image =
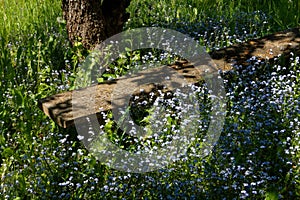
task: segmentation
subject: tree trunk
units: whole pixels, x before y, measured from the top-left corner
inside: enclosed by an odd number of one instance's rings
[[[130,5],[130,0],[102,0],[102,4],[100,0],[62,0],[62,7],[64,19],[66,20],[66,27],[68,32],[68,36],[70,41],[74,45],[75,41],[81,41],[84,47],[88,49],[93,49],[93,47],[109,37],[118,33],[122,31],[123,26],[129,17],[129,14],[126,13],[126,8]]]

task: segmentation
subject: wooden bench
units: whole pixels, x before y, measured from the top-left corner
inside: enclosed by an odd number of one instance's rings
[[[257,39],[251,40],[244,43],[233,45],[227,48],[222,49],[209,53],[217,68],[225,71],[232,70],[232,64],[247,65],[247,60],[253,56],[255,56],[259,59],[271,59],[280,54],[288,55],[291,51],[300,53],[300,28],[296,28],[280,32]],[[41,110],[52,119],[61,127],[66,128],[74,125],[74,116],[79,117],[85,117],[86,113],[82,115],[80,113],[80,109],[72,110],[72,91],[62,93],[53,95],[38,101],[38,104]],[[113,108],[110,101],[112,92],[118,81],[119,80],[106,82],[79,90],[82,96],[87,100],[91,91],[97,91],[95,97],[96,105],[99,106],[98,113],[94,113],[91,111],[90,115],[94,114],[98,114],[103,111],[105,112]],[[187,80],[189,82],[195,83],[201,79],[201,73],[194,68],[192,63],[183,60],[176,62],[172,65],[164,67],[170,67],[178,71],[179,74],[184,76]],[[132,81],[135,77],[132,77],[127,80]],[[87,107],[90,102],[86,102]]]

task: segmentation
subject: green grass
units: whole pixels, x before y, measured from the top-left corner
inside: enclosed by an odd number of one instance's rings
[[[255,11],[261,10],[269,16],[272,16],[271,26],[273,30],[284,29],[294,27],[299,25],[300,1],[289,1],[281,0],[277,1],[255,0],[250,1],[246,0],[231,1],[225,0],[191,0],[183,2],[179,0],[165,0],[157,2],[155,1],[140,0],[138,1],[133,1],[129,9],[132,19],[129,21],[130,27],[147,25],[165,22],[166,23],[171,23],[175,21],[182,21],[192,23],[198,22],[202,19],[207,17],[218,18],[222,16],[233,22],[235,21],[234,17],[236,13],[244,12],[251,13]]]
[[[10,38],[23,38],[28,34],[32,34],[39,29],[47,32],[51,32],[50,28],[55,27],[57,17],[61,17],[62,15],[60,1],[37,1],[15,0],[10,1],[2,0],[0,3],[1,10],[0,11],[1,20],[0,25],[1,29],[0,30],[1,35]]]
[[[186,198],[221,199],[247,198],[252,199],[295,199],[300,197],[299,134],[299,101],[300,63],[296,59],[298,55],[291,58],[291,62],[262,65],[263,73],[248,68],[245,73],[239,74],[237,69],[231,74],[223,74],[230,99],[228,103],[228,114],[221,138],[210,156],[203,160],[197,158],[198,149],[197,142],[191,145],[188,157],[161,170],[144,174],[130,174],[113,170],[99,163],[83,146],[78,140],[74,129],[61,129],[42,112],[37,108],[37,100],[47,96],[74,88],[77,67],[87,54],[80,45],[73,47],[69,46],[65,24],[59,22],[62,16],[61,1],[37,0],[28,1],[22,0],[0,0],[0,29],[0,196],[4,199],[56,199],[61,198],[78,199],[121,198],[132,199]],[[220,0],[165,0],[161,1],[133,0],[128,10],[131,16],[124,29],[146,26],[159,26],[171,28],[190,35],[206,46],[208,51],[276,31],[300,25],[300,1],[290,1],[240,0],[236,1]],[[247,107],[246,100],[252,95],[261,102],[263,110],[254,111]],[[265,100],[258,89],[265,88],[265,94],[271,94],[270,87],[283,91],[284,95],[273,94]],[[121,65],[112,73],[124,73],[123,68],[128,68],[132,62],[119,60]],[[144,62],[146,53],[137,50],[134,62]],[[255,89],[252,80],[258,80],[261,88]],[[289,70],[277,70],[277,66],[284,66]],[[111,127],[109,122],[106,127],[109,133]],[[252,89],[248,94],[245,88]],[[256,106],[254,99],[250,104]],[[146,62],[151,62],[154,56]],[[263,81],[271,85],[266,86]],[[203,123],[204,130],[207,125]],[[275,107],[281,104],[281,108]]]

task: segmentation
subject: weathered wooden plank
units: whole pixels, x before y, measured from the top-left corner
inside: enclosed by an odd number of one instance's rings
[[[270,59],[281,54],[288,54],[292,51],[299,50],[300,42],[300,27],[276,33],[257,39],[251,40],[241,44],[236,44],[229,47],[211,53],[211,56],[216,64],[222,66],[228,66],[233,63],[247,65],[246,61],[253,56],[263,59]]]
[[[96,110],[100,112],[109,110],[113,108],[111,104],[111,96],[113,91],[117,84],[117,82],[125,79],[113,80],[115,81],[106,82],[91,86],[90,87],[78,90],[76,91],[80,91],[80,95],[76,95],[81,97],[83,97],[79,99],[81,108],[77,109],[72,108],[72,91],[62,93],[53,95],[49,97],[39,100],[39,107],[58,124],[62,127],[66,128],[67,127],[73,125],[74,117],[75,115],[77,118],[84,117],[88,112],[90,115],[95,113],[94,111]],[[184,76],[188,83],[195,83],[201,79],[201,71],[195,69],[194,66],[186,61],[183,61],[174,63],[174,65],[166,66],[164,67],[169,67],[175,69],[178,73],[179,74]],[[145,76],[142,72],[138,73],[131,77],[125,80],[132,83],[145,78]],[[143,86],[142,90],[147,91],[151,91],[155,86],[152,84]],[[96,108],[90,108],[90,103],[87,101],[92,98],[95,98],[95,102]],[[139,88],[134,88],[137,89],[139,92]]]
[[[216,64],[217,69],[228,70],[232,70],[232,64],[236,64],[247,65],[247,60],[253,56],[255,56],[260,59],[270,59],[281,54],[288,54],[292,51],[296,51],[299,52],[300,46],[300,39],[299,28],[295,28],[287,31],[280,32],[257,39],[251,40],[245,43],[239,44],[210,53],[214,63]],[[38,104],[45,114],[52,118],[58,125],[65,128],[74,125],[74,115],[78,118],[85,117],[86,113],[80,114],[83,108],[77,109],[72,109],[72,91],[62,93],[53,95],[49,97],[39,100]],[[91,91],[96,91],[95,101],[96,101],[97,108],[93,109],[90,114],[94,114],[96,112],[106,111],[112,109],[111,100],[111,95],[118,80],[115,81],[107,82],[96,85],[80,90],[80,94],[83,98],[82,101],[90,98]],[[178,61],[172,65],[164,67],[170,67],[176,70],[179,74],[184,76],[188,82],[194,83],[201,79],[201,72],[197,70],[193,67],[193,63],[189,63],[186,61]],[[146,90],[150,90],[155,86],[150,85],[142,88]],[[132,81],[137,77],[132,77],[127,80]],[[138,78],[143,78],[140,73]],[[88,101],[85,105],[89,106]]]

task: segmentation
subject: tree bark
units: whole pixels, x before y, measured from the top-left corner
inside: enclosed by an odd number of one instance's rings
[[[73,46],[76,41],[81,41],[84,47],[88,49],[91,49],[109,37],[118,33],[122,31],[124,23],[128,20],[129,16],[126,12],[126,8],[130,5],[130,0],[103,0],[101,4],[101,0],[62,0],[62,7],[64,19],[66,20],[66,26],[68,33],[68,37]]]

